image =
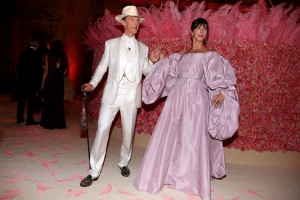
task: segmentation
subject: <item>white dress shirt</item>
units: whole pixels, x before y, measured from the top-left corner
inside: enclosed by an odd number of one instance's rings
[[[123,88],[134,88],[136,79],[137,67],[138,62],[137,51],[137,43],[135,37],[128,37],[128,36],[124,34],[122,35],[122,39],[124,42],[122,46],[121,44],[121,51],[124,56],[124,62],[128,62],[127,63],[121,71],[123,77],[122,78],[120,82],[120,87]]]

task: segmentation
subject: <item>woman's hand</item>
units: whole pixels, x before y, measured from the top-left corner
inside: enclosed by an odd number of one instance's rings
[[[222,105],[225,97],[222,93],[218,93],[220,94],[215,95],[212,101],[212,104],[215,109],[218,108],[220,108]]]
[[[61,59],[60,57],[56,63],[56,68],[58,69],[61,65]]]
[[[89,83],[85,83],[85,84],[81,86],[81,89],[87,92],[89,92],[93,90],[94,88],[94,86],[93,85]]]

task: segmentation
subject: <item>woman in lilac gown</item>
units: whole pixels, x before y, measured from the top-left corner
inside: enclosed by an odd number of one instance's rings
[[[203,200],[207,200],[211,199],[211,186],[210,182],[212,178],[223,178],[225,175],[225,165],[222,141],[232,136],[236,131],[238,127],[239,104],[236,89],[236,77],[233,68],[227,60],[215,52],[208,50],[205,46],[208,33],[208,24],[206,20],[202,18],[194,20],[191,27],[193,44],[191,49],[181,54],[175,53],[157,62],[157,66],[145,79],[143,85],[143,93],[142,97],[145,104],[150,104],[162,97],[168,96],[153,133],[150,140],[138,173],[134,181],[134,186],[139,190],[156,194],[160,192],[164,185],[170,185],[176,189],[183,192],[200,196]]]

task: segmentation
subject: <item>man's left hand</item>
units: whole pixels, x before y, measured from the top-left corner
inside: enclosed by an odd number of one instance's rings
[[[156,48],[150,55],[150,60],[152,63],[156,63],[159,59],[163,59],[164,57],[164,55],[160,48]]]

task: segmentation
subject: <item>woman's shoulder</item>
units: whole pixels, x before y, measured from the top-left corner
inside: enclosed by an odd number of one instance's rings
[[[209,57],[212,58],[212,57],[216,59],[223,59],[227,60],[225,58],[216,51],[214,50],[210,50],[206,52],[201,53],[204,54],[205,54]]]
[[[185,50],[184,50],[179,53],[180,54],[185,54],[189,52],[189,49]]]
[[[228,59],[227,59],[217,52],[215,51],[213,51],[211,55],[216,58],[224,61],[228,61]]]

